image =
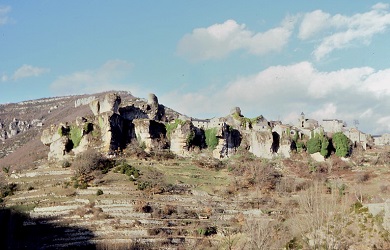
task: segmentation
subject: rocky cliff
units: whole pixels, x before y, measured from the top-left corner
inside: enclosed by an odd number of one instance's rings
[[[108,154],[113,154],[124,149],[130,145],[135,145],[148,152],[164,150],[168,149],[179,156],[190,156],[195,149],[202,150],[207,148],[206,140],[214,140],[215,144],[212,155],[216,158],[225,158],[235,154],[240,146],[260,157],[271,158],[277,155],[289,157],[290,144],[288,140],[280,140],[280,135],[276,132],[271,130],[261,131],[254,129],[256,120],[250,120],[242,116],[239,107],[232,109],[231,114],[224,118],[205,120],[202,127],[195,126],[191,119],[179,120],[180,114],[169,109],[158,103],[158,99],[154,94],[150,94],[146,100],[135,98],[122,102],[121,96],[116,93],[110,93],[102,97],[91,99],[89,106],[93,114],[88,117],[78,117],[75,122],[57,127],[51,127],[44,130],[41,139],[44,144],[50,147],[49,160],[61,160],[71,153],[77,154],[92,147],[97,148]],[[214,129],[216,134],[208,135],[214,138],[206,138],[206,129]]]

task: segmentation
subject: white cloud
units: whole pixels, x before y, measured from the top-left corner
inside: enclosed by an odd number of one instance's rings
[[[386,9],[389,8],[389,4],[382,3],[379,3],[375,4],[373,7],[372,5],[372,9],[380,9],[378,10],[382,9]]]
[[[3,25],[5,25],[8,21],[9,20],[7,14],[11,11],[11,7],[9,6],[0,6],[0,26]]]
[[[3,82],[7,82],[8,80],[8,76],[5,74],[3,74],[1,78],[2,83]]]
[[[315,35],[320,31],[326,28],[327,26],[327,22],[330,17],[330,13],[325,13],[321,10],[315,10],[315,11],[308,13],[305,14],[300,26],[299,31],[298,37],[303,40],[309,39]]]
[[[110,60],[97,69],[93,69],[71,73],[73,74],[58,77],[50,86],[51,90],[56,94],[61,95],[81,94],[88,93],[93,93],[111,90],[129,90],[130,86],[126,84],[127,79],[133,67],[132,64],[122,60]]]
[[[312,39],[319,39],[320,43],[313,52],[314,56],[318,61],[336,49],[340,49],[347,48],[351,46],[362,45],[369,45],[374,35],[385,32],[390,25],[390,14],[388,11],[388,5],[380,3],[375,5],[374,5],[370,11],[349,16],[337,14],[333,16],[320,10],[318,10],[305,14],[300,26],[298,37],[303,40]]]
[[[389,85],[390,79],[390,69],[386,69],[377,72],[374,74],[369,75],[365,81],[366,84],[363,87],[363,89],[374,94],[375,96],[380,97],[388,97],[390,94],[390,83]]]
[[[390,131],[390,116],[383,116],[378,119],[376,123],[377,127],[378,128],[374,131],[376,131],[380,132],[387,131],[388,134]]]
[[[202,89],[195,93],[187,93],[178,91],[172,92],[160,98],[163,103],[181,112],[191,116],[203,118],[215,116],[225,116],[233,106],[240,106],[244,115],[251,116],[263,115],[268,119],[276,119],[280,118],[286,122],[295,123],[297,116],[303,111],[311,118],[320,120],[333,118],[342,119],[350,123],[357,118],[360,122],[360,127],[368,132],[383,132],[386,128],[377,124],[380,118],[388,116],[388,108],[390,104],[390,87],[377,83],[375,79],[380,79],[383,83],[390,82],[390,69],[379,71],[368,67],[354,68],[328,72],[320,71],[307,61],[296,64],[270,67],[253,75],[239,78],[224,86],[217,88],[210,88]]]
[[[179,55],[195,61],[213,59],[219,59],[224,57],[234,51],[241,49],[253,54],[260,55],[272,52],[278,52],[286,45],[294,27],[296,21],[296,17],[289,17],[282,22],[281,26],[269,30],[263,33],[255,33],[247,29],[245,24],[239,24],[234,20],[228,20],[221,24],[215,24],[205,28],[197,28],[193,30],[191,34],[187,34],[178,42],[177,52]]]
[[[36,77],[46,73],[50,71],[49,69],[45,68],[36,67],[29,65],[24,65],[22,66],[14,72],[12,79],[14,80],[18,80],[24,78],[32,77]]]
[[[337,111],[337,106],[333,103],[325,103],[318,109],[310,113],[309,112],[309,116],[319,121],[324,119],[333,118],[337,117],[338,112]]]

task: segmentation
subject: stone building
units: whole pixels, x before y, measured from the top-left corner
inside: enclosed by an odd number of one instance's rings
[[[374,143],[376,146],[381,146],[390,145],[390,134],[386,133],[382,135],[378,135],[374,136],[373,135]]]
[[[345,127],[345,123],[341,120],[335,119],[323,119],[322,122],[321,126],[324,128],[324,132],[329,133],[331,133],[342,132]]]

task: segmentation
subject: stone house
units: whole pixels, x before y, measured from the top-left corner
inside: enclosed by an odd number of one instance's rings
[[[191,118],[191,121],[194,126],[198,128],[206,129],[213,128],[219,128],[225,124],[225,121],[221,118],[203,119],[199,119]]]
[[[373,136],[374,140],[374,144],[377,146],[381,146],[390,145],[390,134],[386,133],[382,135],[379,135]]]
[[[347,136],[355,145],[359,143],[360,144],[362,145],[365,150],[366,150],[367,145],[368,141],[368,135],[367,135],[364,133],[355,128],[351,128],[347,130],[342,131],[344,132],[342,133]]]
[[[345,127],[345,123],[341,120],[335,119],[323,119],[322,122],[321,126],[324,128],[324,132],[329,133],[331,133],[342,132]]]

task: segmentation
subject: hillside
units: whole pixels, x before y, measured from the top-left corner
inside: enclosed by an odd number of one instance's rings
[[[261,116],[251,119],[244,117],[239,108],[234,108],[230,114],[222,118],[203,120],[187,117],[158,103],[157,97],[151,94],[146,100],[135,97],[126,92],[109,92],[91,95],[50,98],[0,106],[0,130],[8,132],[3,136],[0,152],[2,208],[0,212],[0,226],[7,229],[0,237],[0,249],[8,249],[250,249],[388,249],[390,240],[390,168],[390,150],[388,146],[363,145],[349,141],[349,154],[339,158],[334,136],[312,126],[306,118],[300,128],[270,121]],[[312,141],[322,143],[327,138],[330,144],[324,157],[318,152],[309,155]]]

